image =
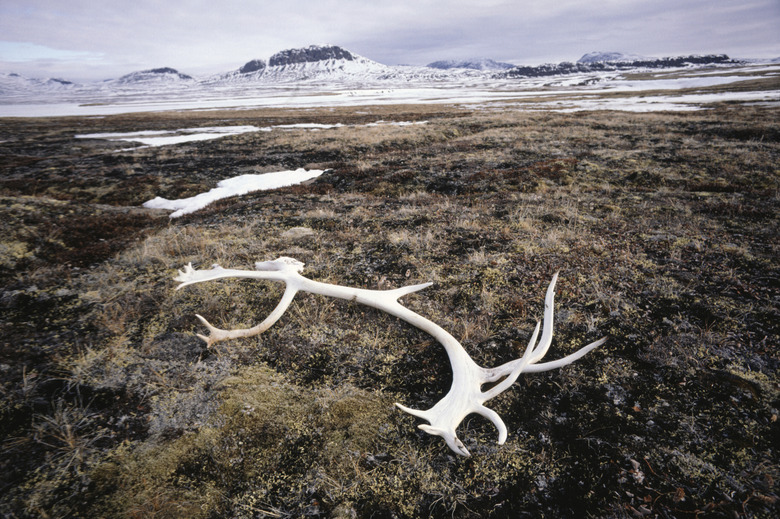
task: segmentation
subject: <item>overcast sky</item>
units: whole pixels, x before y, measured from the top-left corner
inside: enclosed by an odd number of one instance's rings
[[[387,65],[403,64],[424,65],[435,60],[483,57],[525,65],[575,60],[588,51],[615,51],[648,56],[725,53],[733,57],[780,57],[780,0],[436,0],[392,0],[385,2],[349,0],[175,0],[168,2],[157,0],[0,0],[0,72],[15,72],[32,77],[60,77],[76,81],[113,78],[138,70],[167,66],[195,76],[230,71],[255,58],[266,59],[279,50],[328,42]]]

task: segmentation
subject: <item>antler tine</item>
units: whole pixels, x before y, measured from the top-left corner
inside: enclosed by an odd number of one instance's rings
[[[200,321],[209,331],[209,335],[196,334],[198,337],[206,342],[207,348],[211,348],[212,345],[216,342],[223,340],[224,336],[227,332],[226,330],[223,330],[213,326],[202,316],[198,314],[194,314]]]
[[[604,337],[581,348],[575,352],[562,358],[557,360],[539,364],[530,364],[525,368],[525,372],[532,373],[547,371],[560,368],[575,362],[594,349],[602,345],[607,341],[607,337]]]
[[[552,342],[554,319],[554,307],[555,287],[558,277],[558,271],[553,276],[546,292],[545,298],[542,335],[538,345],[535,349],[534,354],[530,359],[529,364],[535,364],[545,356]]]
[[[291,303],[298,290],[288,284],[282,298],[275,308],[263,322],[251,328],[227,330],[217,328],[210,324],[206,319],[201,316],[196,314],[199,319],[209,330],[209,336],[197,334],[198,337],[204,340],[209,348],[215,343],[226,340],[245,337],[249,337],[260,334],[272,326],[275,322],[279,320]]]
[[[483,402],[493,398],[507,389],[513,384],[522,372],[532,361],[536,352],[536,348],[534,348],[534,338],[538,335],[539,325],[538,322],[536,328],[531,340],[527,346],[523,355],[519,360],[515,361],[511,370],[506,374],[506,378],[482,394],[484,398]]]

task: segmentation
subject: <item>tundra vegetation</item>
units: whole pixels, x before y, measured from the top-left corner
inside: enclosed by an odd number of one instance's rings
[[[679,113],[551,112],[446,105],[151,113],[93,118],[0,119],[0,307],[0,515],[7,517],[247,518],[276,517],[404,518],[411,517],[777,517],[780,296],[780,113],[777,108],[724,103],[703,111]],[[458,429],[472,457],[457,457],[445,443],[415,428],[422,421],[393,407],[393,401],[426,410],[449,390],[451,374],[447,354],[430,336],[387,314],[358,304],[301,293],[278,323],[260,336],[205,346],[196,312],[221,328],[250,327],[266,317],[284,291],[278,283],[233,279],[176,290],[175,273],[186,264],[251,269],[254,262],[289,256],[305,262],[307,278],[374,290],[430,282],[434,285],[402,301],[455,336],[479,365],[495,366],[519,356],[544,310],[544,288],[558,270],[556,330],[549,358],[560,358],[605,335],[608,343],[561,370],[521,375],[515,386],[490,402],[509,428],[507,442],[498,446],[492,423],[473,414]],[[157,195],[176,200],[204,192],[229,176],[300,168],[329,170],[308,184],[227,199],[179,219],[140,206]],[[328,130],[275,130],[156,148],[74,137],[78,134],[236,125],[270,126],[299,123],[345,124]],[[404,126],[364,126],[380,120],[428,122]]]

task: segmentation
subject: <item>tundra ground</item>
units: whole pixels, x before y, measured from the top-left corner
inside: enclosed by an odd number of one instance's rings
[[[780,299],[780,110],[725,103],[705,112],[666,113],[484,111],[446,105],[137,114],[102,118],[0,119],[0,388],[0,514],[4,517],[388,517],[777,517],[780,470],[778,447]],[[272,311],[283,291],[279,284],[233,280],[175,289],[175,272],[185,264],[242,268],[283,255],[303,260],[308,278],[364,288],[387,288],[430,281],[435,285],[402,301],[455,335],[479,365],[492,366],[520,356],[543,309],[544,291],[553,273],[560,270],[554,342],[546,360],[559,358],[604,335],[608,343],[562,370],[522,376],[514,387],[490,403],[510,428],[507,444],[498,446],[494,427],[478,415],[465,420],[458,432],[473,457],[456,457],[444,442],[415,428],[421,421],[397,410],[393,401],[424,410],[449,389],[451,369],[442,347],[425,334],[374,309],[300,293],[286,315],[263,335],[205,348],[196,312],[223,328],[252,326]],[[329,170],[311,183],[224,200],[178,220],[140,205],[155,196],[179,199],[209,190],[226,177],[301,167]],[[327,130],[275,130],[156,148],[74,137],[78,134],[235,125],[269,126],[298,123],[344,124]],[[379,120],[426,124],[366,126]]]

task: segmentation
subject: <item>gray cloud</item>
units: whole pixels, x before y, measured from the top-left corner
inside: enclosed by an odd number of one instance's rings
[[[218,3],[194,0],[165,3],[152,0],[129,2],[82,0],[4,0],[0,5],[0,39],[16,43],[25,42],[58,51],[35,59],[12,58],[0,43],[0,68],[28,74],[41,70],[75,79],[112,77],[143,68],[170,66],[195,74],[232,70],[250,59],[266,57],[281,49],[319,43],[334,43],[386,64],[423,64],[439,59],[481,56],[524,64],[575,59],[591,50],[612,50],[655,56],[688,53],[724,52],[739,57],[767,57],[780,55],[780,3],[776,0],[750,0],[742,3],[731,0],[614,0],[597,3],[567,0],[484,1],[402,0],[375,5],[355,0],[269,0],[256,5],[238,0],[222,0]]]

